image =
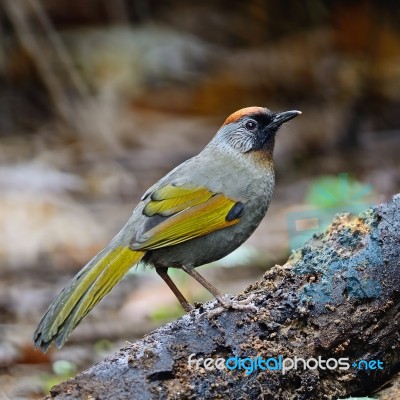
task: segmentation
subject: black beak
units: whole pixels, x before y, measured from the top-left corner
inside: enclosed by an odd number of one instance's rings
[[[292,111],[288,111],[275,114],[275,116],[270,125],[277,126],[279,126],[303,113],[301,111],[293,110]]]

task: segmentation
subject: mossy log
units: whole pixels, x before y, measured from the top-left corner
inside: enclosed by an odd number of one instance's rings
[[[47,399],[228,399],[334,399],[341,397],[370,394],[390,379],[395,372],[400,360],[400,195],[391,201],[366,211],[357,217],[344,214],[337,216],[326,232],[313,238],[291,256],[284,266],[276,266],[266,273],[260,281],[249,286],[238,298],[242,299],[254,294],[258,312],[226,311],[219,314],[212,311],[217,307],[215,302],[208,303],[183,317],[156,330],[72,379],[53,388]],[[345,358],[350,364],[349,368],[306,368],[291,369],[284,371],[258,368],[249,374],[243,369],[213,369],[188,367],[188,358],[192,353],[194,362],[200,358],[254,358],[259,356],[270,360],[269,367],[280,357],[323,360]]]

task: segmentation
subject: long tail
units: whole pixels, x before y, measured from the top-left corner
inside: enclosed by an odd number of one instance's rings
[[[42,318],[34,334],[34,343],[36,347],[46,351],[54,340],[58,348],[62,347],[72,331],[79,323],[90,311],[122,278],[127,273],[130,268],[141,260],[146,252],[130,250],[128,246],[109,246],[93,258],[69,283],[50,306]]]

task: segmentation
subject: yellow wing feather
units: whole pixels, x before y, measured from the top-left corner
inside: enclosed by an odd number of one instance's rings
[[[166,185],[153,193],[150,200],[145,207],[143,211],[143,214],[149,217],[156,215],[156,214],[167,217],[177,213],[189,207],[191,207],[206,201],[214,194],[205,188],[192,188],[178,187],[171,185]]]
[[[197,204],[189,207],[166,219],[147,231],[137,238],[135,242],[130,247],[135,250],[152,250],[178,244],[197,237],[205,235],[214,231],[234,225],[239,222],[239,218],[228,221],[226,217],[236,202],[220,194],[214,194],[208,191],[211,194],[208,199]]]
[[[174,198],[180,198],[184,196],[191,195],[195,195],[199,192],[208,192],[210,191],[202,187],[194,186],[176,186],[172,184],[167,184],[156,190],[151,193],[151,199],[157,201],[166,200]]]

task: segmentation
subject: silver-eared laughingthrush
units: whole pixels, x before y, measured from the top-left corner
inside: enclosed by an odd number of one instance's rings
[[[245,305],[224,296],[194,269],[199,266],[220,259],[237,248],[252,234],[263,218],[270,203],[274,187],[273,155],[275,135],[282,124],[298,116],[302,112],[292,111],[277,113],[261,107],[247,107],[230,115],[214,137],[202,152],[178,166],[151,187],[143,196],[127,223],[106,248],[94,257],[68,284],[50,306],[41,320],[34,334],[34,344],[45,351],[54,340],[58,348],[63,345],[72,331],[93,307],[116,285],[132,266],[140,262],[153,266],[177,297],[185,311],[193,309],[168,275],[168,268],[181,268],[211,292],[224,308],[245,309]]]

